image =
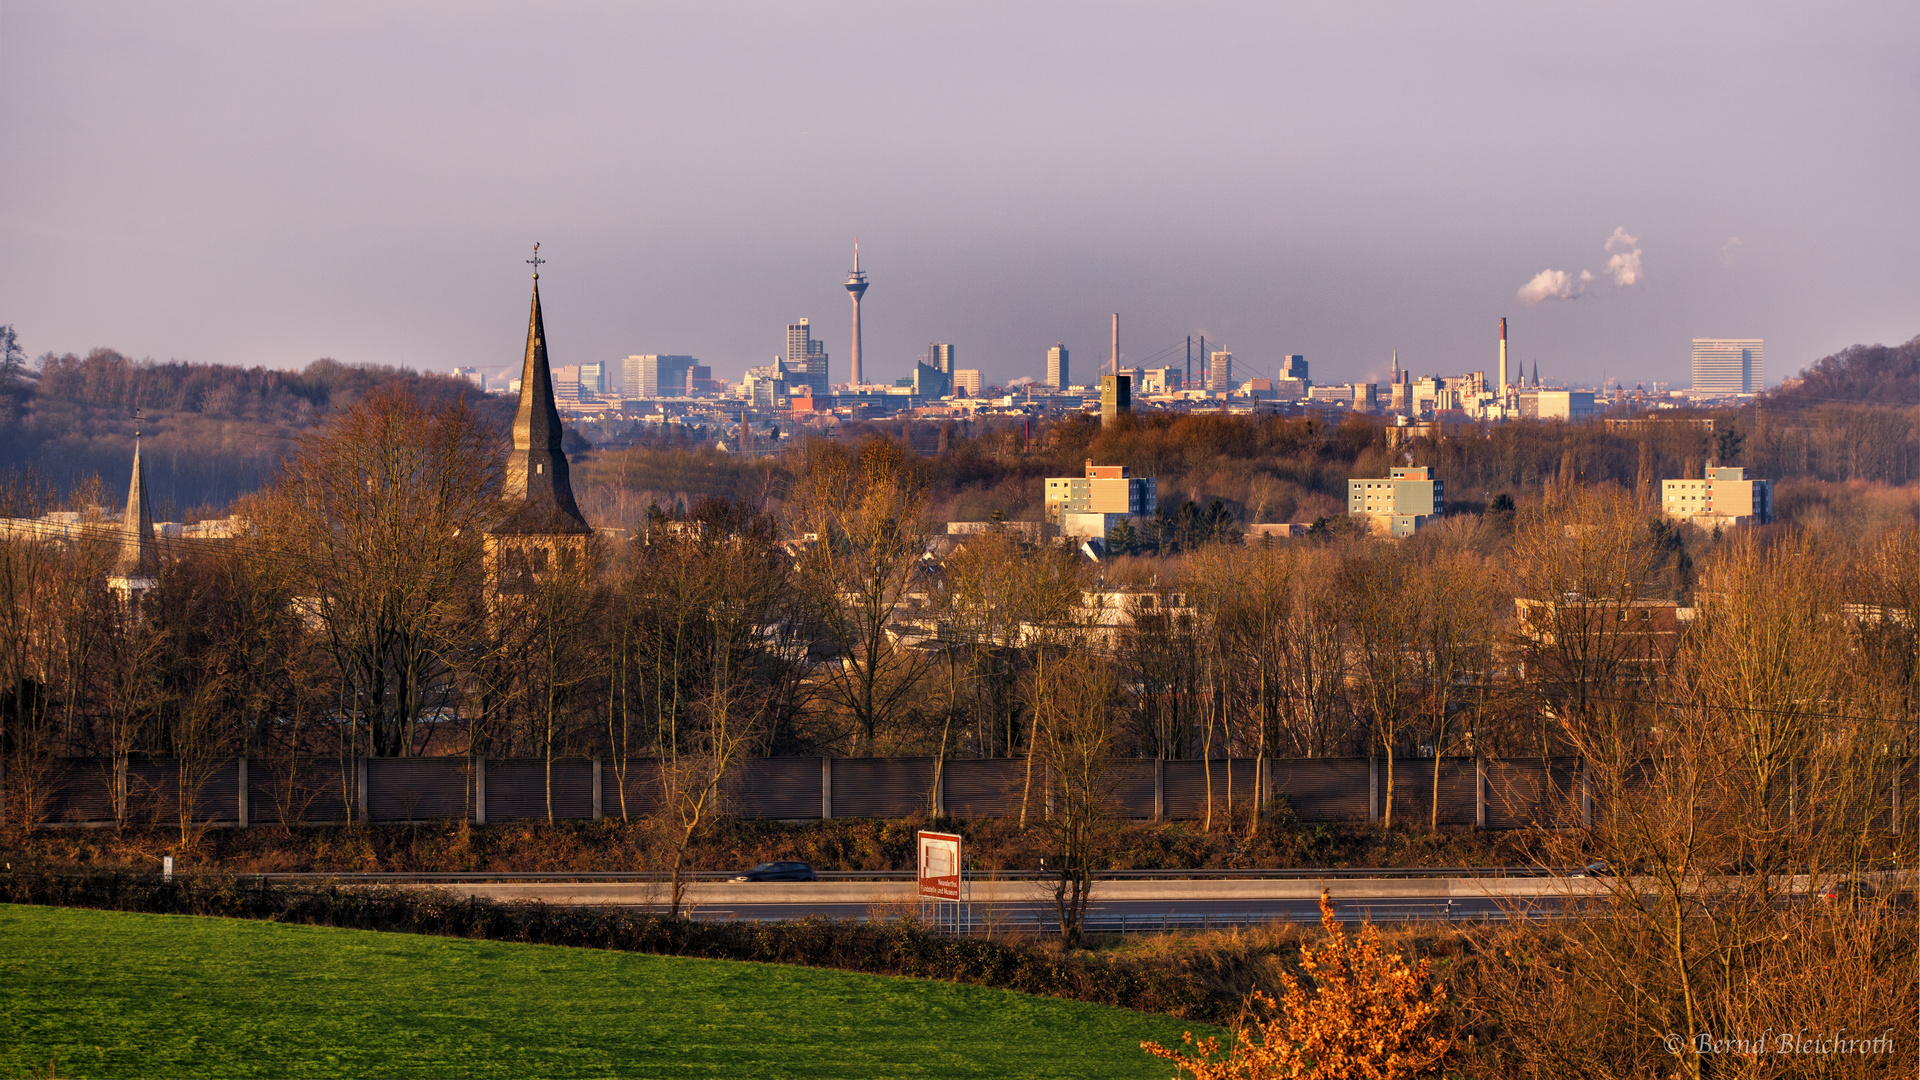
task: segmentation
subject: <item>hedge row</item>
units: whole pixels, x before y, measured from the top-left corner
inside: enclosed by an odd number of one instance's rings
[[[485,900],[427,888],[278,885],[231,876],[177,876],[169,883],[156,876],[115,873],[73,874],[18,871],[0,874],[0,902],[150,913],[226,917],[322,926],[702,958],[805,965],[876,974],[928,978],[1097,1003],[1211,1023],[1225,1023],[1238,1013],[1246,987],[1164,963],[1154,966],[1034,944],[1000,942],[941,934],[912,919],[883,923],[815,918],[767,923],[697,921],[618,909]]]

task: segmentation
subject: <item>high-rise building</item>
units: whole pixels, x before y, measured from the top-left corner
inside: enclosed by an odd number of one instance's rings
[[[453,373],[455,377],[466,381],[482,391],[486,390],[486,376],[480,369],[473,367],[455,367]]]
[[[1070,384],[1069,351],[1063,344],[1057,343],[1047,352],[1047,384],[1055,389],[1063,389]]]
[[[1692,377],[1694,390],[1735,394],[1760,392],[1764,388],[1763,339],[1694,339],[1692,345]]]
[[[684,396],[688,394],[689,371],[698,363],[695,357],[682,355],[646,354],[627,357],[623,365],[623,396],[632,399],[647,399]]]
[[[915,396],[925,398],[941,398],[949,396],[952,392],[952,377],[938,368],[926,363],[917,363],[911,385]]]
[[[954,370],[954,345],[947,343],[931,343],[928,348],[927,364],[946,374],[951,375]]]
[[[1303,382],[1309,381],[1308,368],[1308,363],[1303,355],[1297,354],[1284,356],[1280,378],[1284,380],[1297,380]]]
[[[580,364],[578,380],[582,399],[590,395],[599,395],[607,392],[606,367],[604,363],[597,362]]]
[[[1101,415],[1103,425],[1112,423],[1117,417],[1131,412],[1131,375],[1101,375],[1100,382]]]
[[[849,276],[845,286],[850,295],[852,304],[852,319],[850,383],[860,386],[864,381],[862,354],[861,302],[868,285],[866,275],[860,270],[858,243],[856,239],[855,246],[855,265]]]
[[[803,317],[798,323],[787,325],[787,348],[785,358],[788,378],[795,383],[809,385],[817,397],[825,398],[829,390],[828,373],[828,355],[824,349],[823,343],[811,337],[809,320]]]
[[[969,397],[979,397],[982,392],[983,384],[980,369],[956,369],[952,376],[954,390],[958,393],[963,393]]]
[[[1210,382],[1209,388],[1216,393],[1229,391],[1234,388],[1232,369],[1232,353],[1224,351],[1213,351],[1211,355]]]

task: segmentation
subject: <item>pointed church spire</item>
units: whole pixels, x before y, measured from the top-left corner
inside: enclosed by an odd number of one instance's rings
[[[519,399],[512,430],[513,447],[508,457],[503,495],[512,506],[505,521],[494,532],[506,534],[537,535],[583,534],[592,532],[576,505],[570,485],[568,462],[562,448],[563,430],[553,391],[538,288],[538,265],[543,262],[535,245],[534,283]]]
[[[135,444],[129,493],[121,530],[120,549],[112,574],[117,579],[152,581],[159,576],[159,559],[153,536],[153,518],[140,450],[139,416],[136,409]]]

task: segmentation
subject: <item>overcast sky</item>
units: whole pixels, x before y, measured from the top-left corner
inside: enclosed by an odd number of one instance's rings
[[[1043,374],[1046,347],[1065,341],[1081,376],[1106,356],[1108,312],[1119,311],[1125,360],[1180,359],[1187,334],[1226,344],[1239,372],[1272,373],[1283,353],[1305,353],[1317,382],[1384,377],[1392,349],[1418,374],[1491,368],[1503,314],[1515,354],[1553,380],[1687,381],[1691,337],[1764,337],[1769,383],[1847,344],[1906,341],[1920,329],[1920,3],[1536,4],[487,4],[107,4],[0,2],[0,312],[31,353],[113,347],[138,357],[286,367],[323,357],[433,369],[516,366],[523,343],[530,246],[542,242],[545,320],[555,364],[691,352],[731,380],[783,349],[785,323],[809,315],[845,380],[850,306],[842,286],[857,236],[873,284],[864,305],[868,377],[892,380],[935,340],[994,382]]]

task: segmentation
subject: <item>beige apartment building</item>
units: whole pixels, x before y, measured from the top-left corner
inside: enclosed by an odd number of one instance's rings
[[[1132,477],[1127,466],[1097,466],[1089,458],[1083,477],[1046,478],[1045,483],[1045,510],[1048,523],[1056,527],[1062,536],[1087,536],[1104,538],[1109,527],[1125,517],[1151,515],[1157,511],[1157,480]]]
[[[1412,535],[1431,518],[1444,512],[1444,482],[1433,477],[1431,467],[1394,467],[1387,478],[1357,478],[1349,480],[1349,515],[1366,518],[1372,531],[1380,535],[1399,538]]]
[[[1700,479],[1665,480],[1662,484],[1661,510],[1667,517],[1696,524],[1704,528],[1729,527],[1747,523],[1764,524],[1773,520],[1773,497],[1771,481],[1744,478],[1744,468],[1707,465]]]

